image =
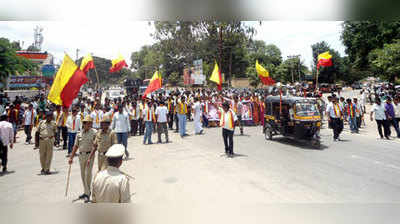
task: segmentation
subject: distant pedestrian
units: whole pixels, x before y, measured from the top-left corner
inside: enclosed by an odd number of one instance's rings
[[[388,134],[390,137],[391,133],[391,126],[393,126],[396,132],[398,138],[400,138],[400,132],[398,124],[395,120],[395,110],[390,97],[386,98],[385,111],[387,119],[388,130],[389,132]]]
[[[36,113],[33,108],[33,106],[31,103],[28,108],[29,109],[24,112],[24,131],[26,135],[26,139],[25,144],[31,144],[32,134],[32,128],[33,128],[36,115]]]
[[[202,115],[202,107],[201,105],[198,97],[195,97],[194,100],[193,110],[194,114],[193,118],[194,120],[194,124],[195,134],[201,134],[203,133],[202,122],[201,123]]]
[[[145,104],[143,112],[143,120],[145,124],[145,131],[144,135],[143,144],[147,144],[146,143],[147,140],[148,144],[153,144],[151,137],[152,137],[153,128],[154,116],[154,111],[151,103],[150,101],[147,105]]]
[[[81,131],[81,126],[82,126],[80,117],[78,114],[78,110],[74,108],[72,111],[72,115],[70,116],[68,116],[66,124],[68,132],[68,150],[67,157],[69,157],[72,151],[73,146],[74,146],[77,133]]]
[[[221,128],[222,126],[222,134],[224,142],[225,150],[225,152],[228,157],[232,157],[234,155],[233,146],[233,137],[235,125],[235,123],[237,120],[236,114],[230,108],[230,106],[228,102],[224,102],[222,105],[223,110],[221,111],[220,124]]]
[[[328,105],[326,111],[328,119],[328,122],[331,123],[331,126],[333,130],[333,137],[334,141],[340,141],[340,133],[342,132],[343,128],[343,118],[344,114],[343,111],[343,107],[337,101],[337,99],[334,95],[332,98],[332,102]]]
[[[2,173],[7,172],[8,152],[8,144],[12,150],[13,147],[14,133],[12,124],[11,123],[7,121],[7,115],[1,115],[0,118],[0,158],[2,161],[1,166],[2,164]]]
[[[114,115],[112,118],[111,128],[116,133],[117,137],[118,144],[121,144],[125,146],[125,154],[126,158],[129,158],[129,153],[127,149],[128,132],[129,134],[131,130],[130,120],[129,119],[129,115],[125,112],[123,110],[124,106],[120,104],[119,106],[118,104],[118,110]]]
[[[375,103],[372,108],[371,110],[370,117],[371,121],[373,121],[373,114],[375,114],[375,119],[377,124],[378,132],[380,136],[380,137],[382,140],[384,135],[386,139],[390,139],[389,136],[389,132],[387,123],[386,118],[386,111],[385,106],[381,104],[381,100],[379,98],[375,98]],[[384,133],[382,133],[382,126],[384,130]]]
[[[50,174],[51,161],[53,156],[53,149],[54,145],[55,137],[57,130],[56,124],[53,121],[53,113],[47,110],[46,115],[46,120],[41,121],[38,128],[39,136],[39,149],[41,168],[41,174],[46,174],[46,175]]]
[[[168,119],[167,120],[168,109],[165,105],[163,101],[161,101],[155,112],[157,123],[158,142],[156,143],[162,143],[161,138],[161,134],[164,133],[166,141],[167,144],[169,142],[168,131],[167,123]]]

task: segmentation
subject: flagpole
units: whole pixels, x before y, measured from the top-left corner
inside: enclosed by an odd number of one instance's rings
[[[319,90],[318,85],[319,69],[317,67],[316,79],[316,83],[315,90]]]
[[[97,89],[101,88],[100,87],[99,77],[96,69],[96,66],[94,66],[94,68],[97,80],[97,86],[98,84]],[[94,64],[94,60],[93,58],[93,62]]]

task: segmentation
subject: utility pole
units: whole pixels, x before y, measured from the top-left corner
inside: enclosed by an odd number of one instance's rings
[[[79,52],[81,50],[77,49],[76,50],[76,62],[78,60]]]
[[[223,45],[222,40],[222,22],[220,22],[219,33],[220,38],[219,41],[219,49],[220,53],[219,51],[220,56],[219,65],[221,71],[222,69],[222,43]]]

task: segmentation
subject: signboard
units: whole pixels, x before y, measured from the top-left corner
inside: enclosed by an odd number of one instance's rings
[[[198,85],[203,85],[205,80],[205,76],[203,74],[203,64],[202,59],[198,59],[200,60],[195,60],[193,61],[193,65],[194,67],[192,69],[191,79],[193,80],[193,84]]]
[[[51,78],[49,78],[42,76],[10,76],[8,80],[8,88],[11,89],[21,89],[40,88],[45,88],[47,84],[51,84]]]
[[[55,73],[55,69],[54,65],[47,64],[49,65],[43,65],[42,68],[42,75],[48,77],[53,77],[53,76]]]

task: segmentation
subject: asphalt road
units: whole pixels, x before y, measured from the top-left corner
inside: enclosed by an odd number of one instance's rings
[[[350,134],[347,125],[342,135],[343,142],[333,142],[331,129],[322,129],[322,148],[317,150],[305,144],[277,136],[271,141],[265,140],[260,127],[245,127],[245,136],[234,135],[234,150],[237,155],[233,158],[225,158],[221,130],[217,128],[205,129],[205,135],[191,135],[182,139],[175,133],[170,132],[172,143],[166,144],[142,145],[142,136],[128,138],[129,151],[134,158],[124,162],[121,169],[136,178],[131,184],[131,189],[133,202],[140,205],[173,205],[179,208],[201,204],[246,204],[255,205],[274,202],[353,202],[361,203],[400,202],[400,160],[399,139],[383,140],[377,139],[376,124],[367,120],[367,127],[363,128],[359,134]],[[0,176],[1,204],[50,203],[68,203],[83,192],[77,158],[72,167],[69,195],[64,197],[67,169],[66,151],[55,151],[52,166],[53,175],[41,176],[38,150],[33,150],[33,145],[23,145],[24,132],[19,132],[18,144],[9,151],[9,173]],[[188,122],[189,134],[193,132],[193,122]],[[156,143],[156,134],[152,140]],[[94,171],[98,170],[96,165]]]

